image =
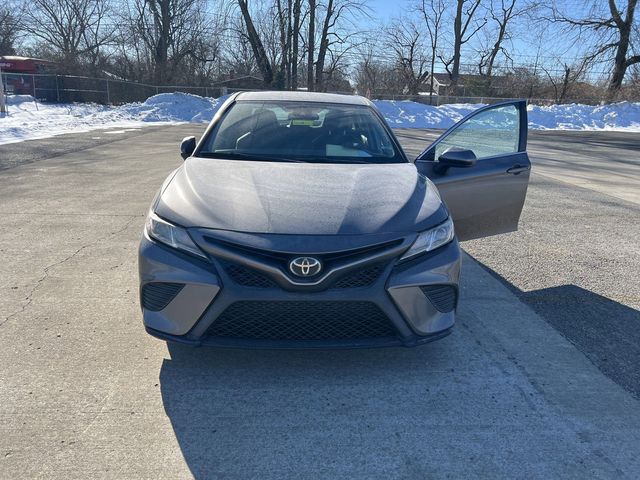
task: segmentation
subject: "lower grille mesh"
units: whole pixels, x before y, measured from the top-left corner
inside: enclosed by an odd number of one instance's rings
[[[455,309],[457,302],[457,291],[455,287],[448,285],[431,285],[420,287],[423,292],[429,299],[435,308],[439,311],[444,313],[449,312]]]
[[[241,301],[230,305],[209,328],[207,334],[212,337],[221,337],[246,339],[293,340],[317,340],[392,337],[398,335],[387,317],[374,303],[362,301],[347,302],[331,301]]]
[[[353,272],[352,272],[337,280],[331,287],[332,288],[342,289],[347,288],[356,288],[369,286],[377,280],[384,268],[384,265],[375,265]]]
[[[232,279],[236,283],[243,286],[261,288],[273,288],[277,286],[275,282],[265,275],[253,269],[248,268],[241,265],[231,264],[227,264],[224,268],[227,273]]]
[[[242,286],[258,288],[278,288],[276,282],[264,274],[254,269],[237,264],[225,263],[224,269],[234,282]],[[373,284],[379,277],[384,269],[384,265],[373,265],[360,270],[353,271],[335,281],[329,288],[334,289],[341,289],[367,287]]]
[[[183,288],[185,284],[179,283],[152,282],[146,284],[142,287],[141,298],[142,304],[145,309],[152,311],[159,311],[165,308]]]

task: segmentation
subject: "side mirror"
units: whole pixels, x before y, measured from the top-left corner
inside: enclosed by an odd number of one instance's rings
[[[438,162],[435,163],[433,168],[436,173],[443,174],[451,167],[464,168],[471,167],[476,164],[477,158],[472,150],[454,149],[445,152],[438,158]]]
[[[191,156],[195,150],[196,144],[196,137],[194,136],[184,137],[181,143],[180,148],[181,158],[185,159]]]

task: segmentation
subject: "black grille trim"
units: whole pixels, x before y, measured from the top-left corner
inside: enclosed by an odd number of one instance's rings
[[[184,287],[186,284],[178,283],[153,282],[145,284],[142,288],[141,296],[142,306],[146,309],[152,311],[159,311],[165,308],[177,295]]]
[[[400,245],[404,240],[398,239],[354,249],[350,249],[331,252],[282,252],[256,248],[240,244],[232,243],[205,235],[202,238],[208,243],[214,245],[218,245],[235,253],[240,255],[280,262],[284,265],[292,258],[299,256],[313,256],[322,259],[323,263],[328,263],[347,258],[353,259],[376,254]]]
[[[228,338],[262,340],[299,340],[304,341],[342,339],[357,339],[397,337],[397,331],[388,318],[375,303],[364,301],[240,301],[229,305],[207,330],[207,336],[215,338]]]
[[[454,286],[448,285],[431,285],[419,287],[437,310],[443,313],[449,312],[455,309],[457,304],[457,290]]]

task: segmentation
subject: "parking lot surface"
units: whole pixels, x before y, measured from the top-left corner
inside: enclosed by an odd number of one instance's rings
[[[631,196],[612,196],[596,184],[546,175],[533,149],[553,149],[553,141],[531,139],[534,173],[519,233],[467,243],[458,324],[451,336],[420,348],[342,351],[245,351],[169,346],[144,334],[137,298],[136,248],[149,203],[164,177],[179,164],[178,143],[183,136],[201,133],[203,125],[146,128],[116,135],[93,132],[0,147],[0,159],[13,158],[0,173],[0,259],[0,478],[460,478],[638,478],[640,474],[640,402],[632,381],[637,372],[638,290],[638,205]],[[412,132],[413,141],[400,133],[400,140],[411,151],[433,136],[431,132]],[[617,166],[604,162],[599,166],[615,183]],[[584,165],[597,165],[586,147]],[[57,144],[55,157],[46,154],[52,143]],[[555,142],[578,141],[568,135]],[[585,167],[583,177],[598,176]]]

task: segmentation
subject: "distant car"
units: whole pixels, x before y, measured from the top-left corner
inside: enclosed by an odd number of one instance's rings
[[[146,332],[165,340],[198,345],[279,348],[318,348],[417,345],[446,336],[453,326],[459,297],[460,252],[458,241],[516,230],[526,193],[530,167],[526,151],[527,119],[523,100],[482,107],[456,124],[413,161],[407,158],[391,129],[371,102],[363,97],[301,92],[254,92],[235,94],[222,105],[198,143],[195,137],[184,138],[180,152],[186,161],[167,178],[152,203],[139,249],[140,296]]]

